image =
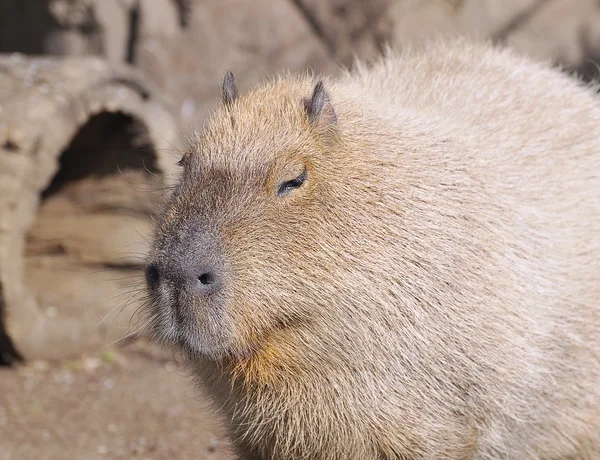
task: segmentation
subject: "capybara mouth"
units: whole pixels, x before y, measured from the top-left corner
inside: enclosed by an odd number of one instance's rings
[[[229,329],[226,316],[219,312],[213,312],[209,315],[201,315],[197,313],[198,308],[193,305],[187,304],[180,299],[175,299],[169,302],[164,302],[159,305],[154,314],[154,319],[153,323],[155,332],[162,340],[172,345],[181,345],[195,356],[214,357],[226,353],[229,345],[228,333]]]

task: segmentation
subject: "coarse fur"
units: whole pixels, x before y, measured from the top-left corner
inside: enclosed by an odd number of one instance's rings
[[[600,459],[600,107],[592,89],[557,71],[488,45],[459,41],[433,44],[419,52],[390,53],[371,67],[361,66],[338,79],[324,79],[319,93],[315,76],[283,76],[240,96],[231,84],[226,102],[215,112],[185,158],[181,181],[157,218],[155,244],[148,260],[157,270],[150,282],[151,313],[159,335],[184,347],[198,381],[209,390],[227,418],[240,458],[256,460],[543,459]],[[180,267],[208,266],[219,278],[219,287],[206,296],[179,284]],[[283,186],[307,170],[305,183],[289,189]]]

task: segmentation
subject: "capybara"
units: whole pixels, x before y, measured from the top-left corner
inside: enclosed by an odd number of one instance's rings
[[[543,459],[600,459],[600,110],[594,89],[565,74],[490,45],[459,41],[432,44],[420,51],[392,52],[372,65],[360,65],[336,79],[286,75],[239,95],[231,72],[222,81],[222,102],[182,159],[182,176],[156,217],[155,237],[146,270],[152,326],[159,337],[182,346],[194,375],[224,413],[240,458],[256,460]]]

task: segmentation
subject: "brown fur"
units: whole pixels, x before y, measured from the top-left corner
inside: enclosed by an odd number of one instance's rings
[[[242,458],[287,460],[508,459],[600,459],[600,109],[592,90],[560,73],[488,46],[462,43],[432,45],[423,52],[388,56],[371,68],[362,68],[335,81],[325,79],[324,105],[317,116],[307,113],[316,78],[286,76],[234,98],[216,112],[186,158],[182,179],[157,221],[156,244],[150,260],[159,266],[199,255],[218,262],[224,281],[218,295],[202,300],[168,283],[150,291],[155,325],[162,337],[181,343],[189,355],[199,382],[209,389],[228,418],[233,438]],[[278,185],[299,175],[307,167],[307,183],[285,196],[277,196]]]

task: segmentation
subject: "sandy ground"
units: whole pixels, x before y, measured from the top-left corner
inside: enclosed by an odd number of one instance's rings
[[[174,361],[173,356],[144,343],[135,343],[125,348],[96,355],[83,356],[78,360],[54,363],[36,362],[11,368],[0,368],[0,460],[44,460],[159,459],[223,460],[232,458],[215,417],[200,396],[193,388],[181,367]]]

